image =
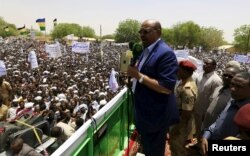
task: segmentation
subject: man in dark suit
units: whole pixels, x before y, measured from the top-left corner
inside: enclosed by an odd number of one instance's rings
[[[175,96],[173,91],[176,83],[177,77],[178,62],[174,53],[170,47],[160,39],[161,33],[161,25],[158,21],[154,20],[147,20],[142,23],[141,28],[139,32],[144,49],[143,52],[135,66],[130,66],[127,71],[128,75],[134,78],[133,83],[134,96],[135,104],[135,121],[136,127],[138,131],[141,135],[143,150],[146,156],[163,156],[165,151],[165,144],[167,131],[171,124],[177,123],[179,119]]]

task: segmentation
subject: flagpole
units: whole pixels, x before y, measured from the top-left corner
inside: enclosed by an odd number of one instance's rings
[[[45,43],[46,41],[46,25],[45,27]]]
[[[44,22],[45,30],[44,29],[45,32],[45,44],[46,42],[46,21],[44,19],[45,24]]]

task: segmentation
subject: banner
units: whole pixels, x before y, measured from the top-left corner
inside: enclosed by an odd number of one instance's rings
[[[31,69],[37,68],[38,66],[37,58],[35,52],[36,51],[31,51],[28,56],[28,61],[31,65]]]
[[[0,76],[6,75],[7,73],[5,64],[3,60],[0,60]]]
[[[246,56],[248,57],[246,63],[250,63],[250,56]]]
[[[250,63],[250,56],[244,55],[235,54],[234,56],[234,60],[242,63]]]
[[[60,46],[61,45],[57,42],[56,44],[50,44],[52,45],[47,44],[45,45],[45,49],[47,53],[48,53],[50,58],[57,58],[62,56]]]
[[[177,57],[184,58],[188,58],[189,54],[189,50],[175,50],[174,52],[176,56]]]
[[[78,42],[74,41],[72,44],[72,52],[79,53],[89,53],[89,50],[90,42]]]

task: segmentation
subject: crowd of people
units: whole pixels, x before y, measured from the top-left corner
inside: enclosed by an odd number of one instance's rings
[[[16,120],[28,120],[40,116],[47,120],[50,126],[51,132],[51,136],[63,138],[58,145],[59,146],[68,138],[82,125],[118,93],[124,86],[125,75],[122,74],[116,75],[120,87],[115,91],[109,87],[109,79],[112,68],[118,72],[120,60],[119,62],[120,53],[125,51],[129,48],[126,46],[103,46],[103,57],[100,56],[100,44],[92,41],[89,54],[80,54],[72,53],[70,45],[66,45],[64,41],[61,42],[61,48],[63,56],[58,58],[50,58],[45,50],[45,43],[39,41],[22,38],[8,38],[0,45],[0,60],[4,61],[6,68],[7,74],[0,77],[0,92],[2,103],[0,111],[1,112],[0,121],[14,124]],[[38,59],[39,68],[31,69],[31,66],[27,59],[28,54],[31,50],[35,51]]]
[[[35,117],[41,117],[49,123],[50,131],[50,135],[57,138],[57,143],[52,151],[55,150],[81,126],[106,104],[125,86],[126,74],[122,73],[117,74],[119,86],[118,90],[114,93],[109,87],[109,78],[112,68],[119,72],[120,57],[121,53],[128,50],[128,46],[114,46],[110,44],[103,46],[103,56],[100,55],[100,43],[92,42],[90,48],[90,52],[88,55],[73,53],[70,46],[66,45],[66,42],[60,41],[61,48],[63,56],[58,58],[50,58],[45,50],[45,42],[38,41],[25,38],[20,38],[12,37],[4,40],[0,47],[0,60],[3,60],[6,66],[7,74],[0,77],[0,121],[13,124],[18,120],[25,121]],[[225,113],[218,119],[221,112],[225,109],[229,109],[231,102],[237,105],[244,105],[250,103],[249,64],[241,64],[233,60],[233,54],[227,53],[193,52],[189,52],[192,56],[203,61],[204,74],[200,76],[191,78],[197,67],[189,61],[180,63],[178,77],[180,81],[176,86],[176,90],[174,93],[177,99],[177,104],[180,114],[180,123],[170,128],[170,139],[175,138],[170,141],[170,145],[173,155],[179,155],[189,151],[184,146],[192,142],[196,137],[202,151],[206,154],[207,146],[207,140],[212,139],[223,139],[228,136],[236,136],[237,128],[234,123],[239,123],[243,115],[237,115],[237,119],[232,119],[239,107],[231,113]],[[28,54],[31,50],[35,50],[38,60],[39,67],[31,70],[31,66],[27,59]],[[143,82],[150,78],[142,74],[138,79],[138,84],[142,86]],[[182,84],[187,80],[191,82],[188,86]],[[224,129],[229,125],[231,127],[229,132]],[[223,125],[224,121],[230,121],[228,125]],[[213,123],[220,126],[214,127]],[[222,129],[217,130],[221,125]],[[241,128],[245,125],[241,123]],[[18,142],[24,143],[20,139]],[[237,101],[245,101],[242,103]]]

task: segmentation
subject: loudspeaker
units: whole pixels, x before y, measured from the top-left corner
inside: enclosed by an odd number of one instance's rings
[[[122,52],[120,56],[120,72],[127,72],[128,67],[130,64],[130,60],[132,60],[128,57],[126,52]]]

